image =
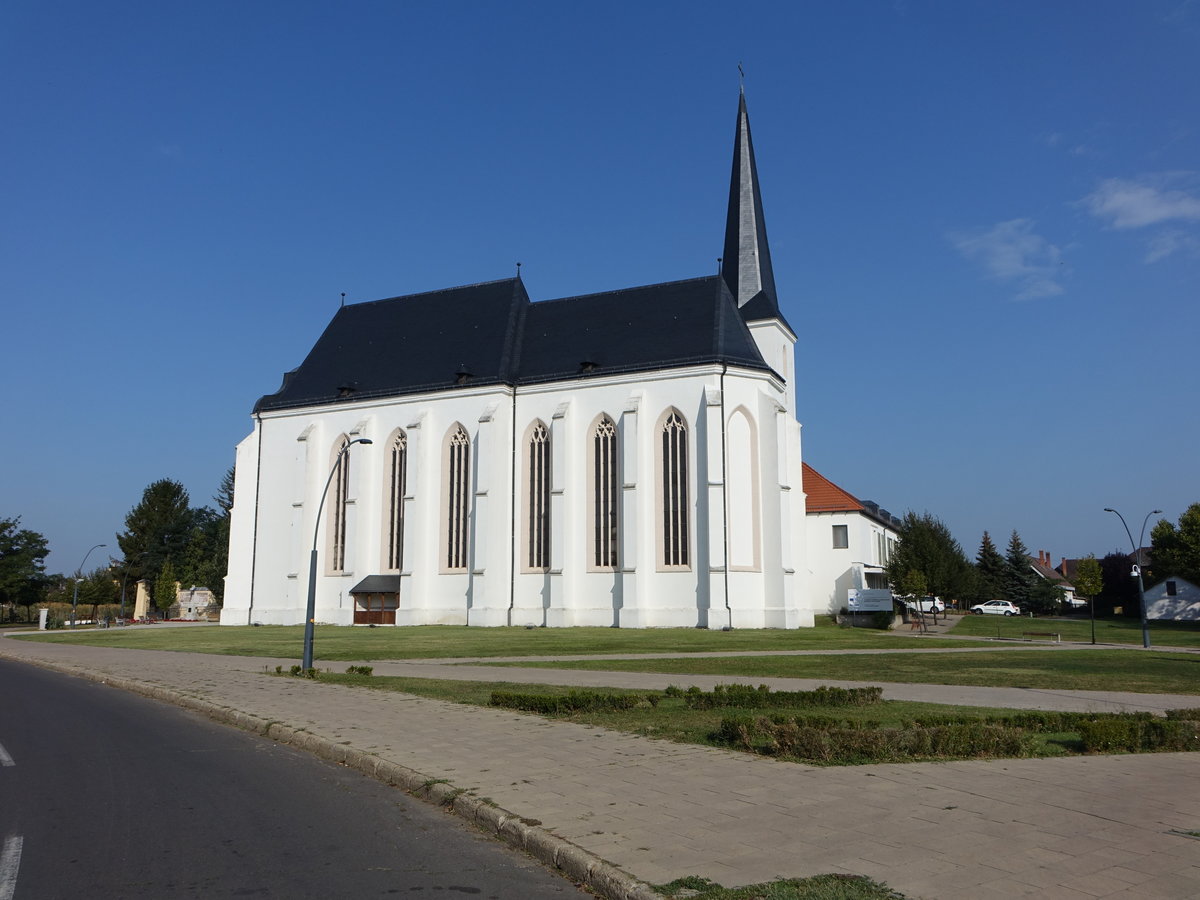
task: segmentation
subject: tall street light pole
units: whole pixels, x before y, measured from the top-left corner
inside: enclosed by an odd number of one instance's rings
[[[1137,578],[1141,624],[1143,639],[1143,647],[1149,649],[1151,645],[1148,627],[1140,553],[1146,525],[1151,515],[1161,514],[1163,510],[1153,510],[1145,516],[1137,544],[1134,542],[1130,530],[1122,515],[1117,510],[1105,507],[1104,511],[1116,514],[1121,521],[1133,546],[1135,562],[1131,574]]]
[[[351,446],[355,444],[373,444],[372,439],[358,438],[347,443],[339,452],[334,462],[321,495],[317,511],[313,542],[311,550],[303,651],[302,656],[302,669],[307,672],[313,665],[313,645],[315,612],[317,567],[318,559],[317,543],[322,517],[323,507],[329,487],[334,476],[338,471]]]
[[[76,612],[78,593],[78,584],[82,571],[87,559],[94,550],[108,546],[102,543],[91,547],[86,553],[77,570],[74,582],[74,588],[72,604],[72,613],[71,626],[73,630],[76,625]]]

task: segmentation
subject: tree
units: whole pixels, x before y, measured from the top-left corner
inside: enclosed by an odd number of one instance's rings
[[[45,559],[49,552],[48,544],[44,536],[36,532],[19,528],[20,516],[13,518],[0,519],[0,605],[16,604],[28,607],[39,600],[46,587]]]
[[[130,582],[142,579],[154,582],[167,562],[181,561],[186,543],[195,524],[196,515],[189,505],[188,493],[180,483],[167,479],[162,479],[151,484],[144,490],[141,501],[127,514],[125,521],[126,531],[116,536],[125,561],[120,570],[122,579],[128,573]]]
[[[1004,556],[999,553],[988,532],[984,531],[976,559],[977,578],[975,600],[980,603],[1003,597],[1006,580],[1007,564]]]
[[[1151,563],[1156,579],[1178,576],[1200,586],[1200,503],[1192,503],[1180,517],[1177,527],[1166,519],[1160,520],[1151,531]]]
[[[156,607],[165,614],[175,603],[177,598],[177,583],[174,566],[168,559],[160,571],[153,587],[153,600]]]
[[[1081,560],[1077,566],[1074,584],[1078,593],[1089,600],[1089,605],[1091,624],[1091,643],[1096,644],[1095,631],[1095,598],[1103,588],[1102,572],[1100,564],[1093,554]]]
[[[1107,615],[1114,614],[1118,608],[1123,615],[1133,617],[1140,616],[1140,600],[1137,589],[1137,581],[1131,574],[1133,562],[1129,553],[1115,550],[1099,560],[1103,587],[1097,597],[1097,612]]]
[[[1004,577],[1004,589],[1008,599],[1019,607],[1027,607],[1030,603],[1036,576],[1031,567],[1029,553],[1017,531],[1013,529],[1006,553],[1007,564]]]
[[[1077,591],[1081,596],[1091,599],[1099,595],[1103,587],[1102,569],[1094,554],[1090,554],[1079,562],[1074,580],[1074,585]]]
[[[888,580],[902,592],[911,570],[923,577],[928,593],[948,600],[970,597],[974,586],[973,569],[962,549],[945,524],[927,512],[919,516],[910,510],[905,515],[899,528],[899,539],[887,566]]]

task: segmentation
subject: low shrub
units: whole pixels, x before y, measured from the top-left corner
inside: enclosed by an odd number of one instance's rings
[[[1124,752],[1191,751],[1200,749],[1200,720],[1188,718],[1147,719],[1131,718],[1097,718],[1091,721],[1080,723],[1077,729],[1085,752]]]
[[[706,693],[695,687],[690,688],[681,695],[690,709],[735,708],[758,709],[766,708],[859,707],[881,702],[882,687],[844,688],[822,686],[812,691],[772,691],[766,684],[755,688],[746,684],[715,685],[712,692]]]
[[[350,675],[373,676],[373,667],[365,665],[351,665],[346,668],[346,674]]]
[[[1187,709],[1172,709],[1166,711],[1166,719],[1189,720],[1200,720],[1200,708],[1191,708]]]
[[[623,710],[634,708],[644,701],[652,703],[647,695],[610,693],[595,691],[571,691],[564,695],[527,694],[505,691],[492,691],[489,705],[549,715],[559,715],[582,711]]]
[[[908,761],[917,758],[964,758],[1023,757],[1034,753],[1035,738],[1022,729],[978,721],[961,724],[896,728],[863,727],[866,723],[844,728],[845,723],[838,723],[831,727],[826,723],[815,724],[784,717],[733,716],[725,718],[711,737],[713,741],[740,749],[780,758],[825,763],[868,763]]]

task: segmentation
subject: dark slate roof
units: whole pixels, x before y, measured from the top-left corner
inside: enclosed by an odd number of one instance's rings
[[[585,374],[599,375],[721,362],[757,369],[768,369],[722,278],[714,276],[530,304],[523,331],[518,372],[518,383],[537,383],[576,377]]]
[[[400,575],[395,574],[391,575],[369,575],[353,587],[350,591],[351,594],[399,593],[401,585]]]
[[[530,301],[519,278],[508,279],[346,306],[339,310],[300,367],[286,374],[280,390],[259,400],[254,411],[270,410],[450,388],[460,383],[471,385],[509,383],[512,378],[512,355],[520,317]]]
[[[708,277],[531,304],[519,278],[346,306],[340,309],[299,368],[287,374],[279,391],[258,400],[255,412],[491,384],[541,383],[563,379],[723,362],[740,367],[769,371],[722,277]]]

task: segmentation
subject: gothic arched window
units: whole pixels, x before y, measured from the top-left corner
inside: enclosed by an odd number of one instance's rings
[[[527,507],[526,514],[527,566],[531,569],[547,569],[550,565],[550,501],[551,479],[550,434],[545,424],[539,421],[530,430],[526,447],[527,463]]]
[[[464,571],[468,564],[469,524],[470,438],[461,424],[454,424],[447,435],[444,458],[445,484],[445,548],[444,566],[446,571]]]
[[[689,566],[688,464],[687,426],[681,414],[672,408],[665,416],[660,434],[661,446],[661,476],[663,565],[667,567]]]
[[[592,565],[596,568],[616,568],[619,563],[619,509],[620,487],[618,463],[618,433],[615,423],[607,416],[601,416],[593,428],[590,436],[591,478],[591,490],[590,503],[593,516]]]
[[[386,542],[386,561],[385,568],[389,571],[400,571],[403,566],[403,550],[405,519],[404,499],[407,491],[407,436],[404,431],[398,429],[389,442],[388,453],[385,463],[385,483],[387,487],[386,519],[384,531]]]
[[[330,545],[329,562],[329,570],[336,573],[345,572],[349,483],[349,453],[343,452],[349,446],[349,439],[343,434],[337,441],[334,448],[335,468],[332,478],[332,495],[328,515],[329,541]]]

